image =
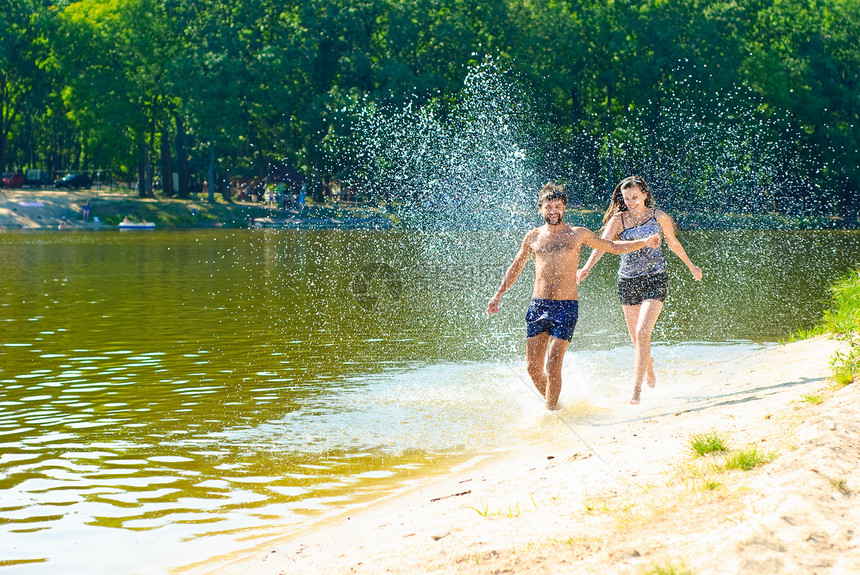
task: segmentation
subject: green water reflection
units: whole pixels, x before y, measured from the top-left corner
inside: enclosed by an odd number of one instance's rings
[[[181,552],[156,559],[141,541],[178,542],[263,526],[292,515],[301,518],[379,494],[428,469],[503,446],[516,436],[515,403],[487,403],[493,369],[520,362],[525,349],[522,318],[532,288],[529,270],[505,298],[501,314],[487,319],[484,308],[520,242],[521,233],[218,230],[150,233],[0,233],[0,548],[14,550],[0,564],[29,572],[112,572],[109,562],[100,571],[82,562],[83,552],[57,543],[65,538],[116,540],[116,566],[130,560],[170,563],[188,559]],[[690,232],[681,235],[688,252],[705,271],[705,281],[696,283],[670,254],[671,293],[654,338],[664,344],[691,342],[775,341],[816,322],[827,302],[827,285],[860,262],[860,232]],[[581,318],[573,344],[575,349],[608,350],[627,344],[623,321],[613,295],[616,260],[606,256],[581,290]]]

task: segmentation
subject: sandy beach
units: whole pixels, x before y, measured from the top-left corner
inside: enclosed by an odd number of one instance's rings
[[[90,191],[44,190],[33,191],[29,190],[3,190],[0,194],[0,228],[19,229],[55,229],[65,220],[69,226],[84,228],[98,227],[94,221],[83,222],[82,217],[82,207],[89,199],[97,197],[100,192],[102,196],[109,195],[107,192],[94,190]]]
[[[742,360],[719,361],[708,367],[719,384],[675,403],[624,408],[611,424],[588,428],[565,423],[566,432],[542,445],[533,445],[458,470],[403,493],[318,522],[304,531],[256,540],[251,548],[178,569],[178,573],[280,575],[297,573],[602,573],[639,574],[673,566],[677,573],[711,574],[736,573],[860,573],[860,548],[856,531],[860,521],[860,389],[855,385],[837,387],[828,379],[829,361],[838,344],[827,337],[765,348]],[[695,456],[689,447],[692,435],[715,433],[727,440],[729,453]],[[749,470],[725,468],[728,456],[754,452],[767,461]]]
[[[126,215],[134,222],[145,220],[161,229],[201,227],[304,229],[388,229],[393,227],[392,221],[374,210],[359,206],[334,203],[326,206],[309,205],[300,209],[294,206],[287,209],[270,208],[263,202],[209,202],[204,198],[140,198],[126,191],[103,190],[1,189],[0,194],[0,230],[58,230],[81,231],[115,229]],[[87,203],[91,206],[88,217],[84,220],[84,207]]]

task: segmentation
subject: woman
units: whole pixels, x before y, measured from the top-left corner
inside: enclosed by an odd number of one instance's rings
[[[630,404],[639,404],[643,379],[652,389],[656,383],[653,359],[651,355],[651,335],[662,309],[667,292],[668,276],[661,248],[644,248],[622,256],[618,276],[618,292],[629,333],[635,349],[634,374],[634,390]],[[675,234],[675,223],[668,214],[655,208],[653,197],[646,182],[637,175],[623,179],[614,189],[609,207],[603,218],[603,238],[609,240],[625,240],[640,239],[656,233],[665,238],[667,245],[687,266],[695,280],[701,280],[703,274],[701,269],[693,264]],[[594,250],[582,269],[577,271],[577,283],[581,283],[589,274],[591,269],[603,255],[604,251]]]

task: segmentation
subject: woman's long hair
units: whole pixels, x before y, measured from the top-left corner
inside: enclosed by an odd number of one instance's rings
[[[646,181],[642,178],[638,176],[631,176],[622,180],[614,189],[611,198],[610,204],[603,217],[602,224],[602,228],[606,226],[609,220],[616,214],[628,210],[623,198],[623,191],[633,187],[637,187],[646,195],[645,202],[646,207],[654,209],[655,205],[653,196]]]

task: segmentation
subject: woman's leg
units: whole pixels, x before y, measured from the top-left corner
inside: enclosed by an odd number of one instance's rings
[[[653,370],[653,360],[651,356],[651,334],[658,319],[664,303],[657,300],[649,299],[636,306],[622,306],[629,333],[635,349],[634,372],[634,392],[630,403],[639,403],[642,381],[648,376],[647,380],[649,387],[654,387],[656,383],[656,377]]]

